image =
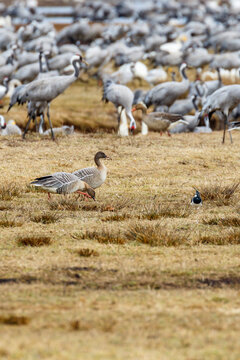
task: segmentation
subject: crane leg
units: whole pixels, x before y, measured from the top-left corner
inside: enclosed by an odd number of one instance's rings
[[[30,123],[32,119],[31,117],[30,117],[25,128],[23,133],[22,138],[25,139],[26,134],[29,128]]]
[[[233,143],[233,141],[231,131],[228,131],[230,138],[231,143]],[[227,117],[227,126],[229,130],[229,122]]]
[[[224,126],[223,137],[222,142],[224,145],[225,141],[225,135],[226,129],[227,117],[224,113]]]
[[[52,125],[50,117],[50,104],[48,104],[47,109],[47,115],[51,131],[51,134],[52,140],[55,140],[55,137],[53,132]]]
[[[44,120],[44,116],[42,113],[40,116],[40,120],[38,130],[39,134],[43,134],[43,128]]]

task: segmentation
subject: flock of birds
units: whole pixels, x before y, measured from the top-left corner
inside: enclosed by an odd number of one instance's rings
[[[52,140],[58,131],[65,131],[52,128],[50,113],[50,103],[78,79],[80,72],[86,72],[103,84],[103,100],[114,104],[117,110],[119,135],[126,136],[138,127],[132,111],[142,110],[142,134],[146,135],[148,130],[168,133],[191,132],[211,132],[212,116],[216,112],[224,130],[223,141],[227,127],[232,141],[231,131],[240,128],[240,124],[237,120],[240,113],[240,85],[235,83],[239,80],[240,58],[239,17],[236,11],[237,1],[225,1],[221,4],[217,1],[194,1],[189,2],[170,0],[150,0],[145,3],[120,1],[115,5],[98,1],[86,1],[74,9],[75,22],[57,32],[52,24],[44,17],[38,15],[34,8],[36,1],[28,7],[29,0],[25,0],[3,10],[2,25],[0,29],[0,100],[6,96],[10,98],[8,111],[16,104],[27,104],[27,123],[23,133],[12,120],[7,125],[2,114],[0,120],[0,135],[21,134],[25,138],[31,122],[35,122],[36,130],[41,134],[51,134]],[[147,92],[137,88],[134,93],[127,85],[134,78],[149,83],[150,88]],[[9,16],[13,19],[19,17],[24,24],[17,29],[9,23]],[[194,81],[189,80],[187,70],[194,67],[196,76]],[[181,81],[176,81],[176,73],[171,68],[178,65]],[[229,76],[228,81],[234,84],[224,86],[223,73],[226,81],[227,72]],[[45,116],[48,120],[49,130],[46,130]],[[207,81],[203,80],[208,75],[214,79]],[[150,69],[146,66],[146,60],[154,68]],[[153,107],[153,112],[147,113],[149,107]],[[113,64],[119,70],[113,71]],[[171,74],[172,80],[166,82]],[[235,69],[235,78],[231,77]],[[67,128],[67,133],[73,132]]]
[[[98,151],[94,157],[94,161],[97,167],[89,167],[78,170],[72,173],[62,172],[57,172],[53,174],[37,178],[30,184],[43,190],[48,192],[48,200],[52,199],[50,193],[62,194],[64,195],[74,193],[79,193],[77,194],[82,195],[86,198],[84,199],[91,198],[95,201],[95,189],[101,186],[105,182],[107,175],[107,167],[102,163],[101,159],[112,160],[104,152]],[[191,201],[191,205],[197,207],[202,206],[202,200],[200,194],[197,189],[195,194]]]

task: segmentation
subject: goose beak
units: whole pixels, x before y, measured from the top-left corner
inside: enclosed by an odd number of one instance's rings
[[[133,107],[131,111],[133,112],[137,110],[135,106],[134,109]]]
[[[112,158],[107,156],[105,159],[108,160],[112,160]]]

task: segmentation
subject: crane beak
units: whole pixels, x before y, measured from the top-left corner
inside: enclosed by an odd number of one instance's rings
[[[88,68],[89,64],[83,59],[82,58],[82,63],[84,63]]]

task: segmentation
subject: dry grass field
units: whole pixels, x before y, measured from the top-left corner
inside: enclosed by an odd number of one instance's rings
[[[18,138],[0,138],[1,169],[0,190],[0,359],[29,360],[37,359],[60,360],[114,360],[191,359],[238,360],[240,356],[240,219],[239,152],[240,132],[233,132],[234,144],[230,144],[228,136],[225,146],[221,144],[222,133],[204,134],[181,134],[170,137],[152,133],[143,138],[140,134],[127,138],[118,138],[113,131],[116,124],[113,106],[100,104],[101,91],[94,86],[78,83],[53,102],[51,111],[55,125],[72,123],[81,131],[69,137],[58,137],[56,142],[30,133],[25,142]],[[106,183],[96,191],[96,201],[76,200],[76,195],[52,195],[52,201],[47,201],[47,194],[30,188],[29,183],[35,177],[63,170],[70,172],[93,163],[93,156],[100,149],[113,159],[105,163],[110,171]],[[194,209],[189,205],[195,187],[199,189],[203,198],[202,209]],[[14,118],[19,125],[25,123],[25,110],[17,107],[7,115],[7,119]]]

